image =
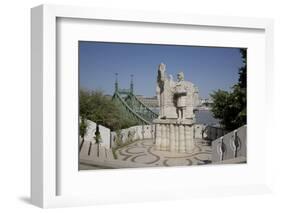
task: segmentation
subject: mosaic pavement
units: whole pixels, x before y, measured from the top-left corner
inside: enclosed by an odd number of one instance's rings
[[[150,166],[175,166],[198,165],[202,165],[206,164],[211,163],[211,146],[204,145],[204,144],[197,141],[193,152],[189,154],[185,153],[174,153],[163,151],[159,151],[155,150],[152,138],[145,140],[137,141],[125,147],[118,149],[116,152],[119,161],[121,160],[132,163],[143,164]]]

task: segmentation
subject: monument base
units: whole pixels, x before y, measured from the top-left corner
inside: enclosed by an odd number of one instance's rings
[[[194,121],[193,119],[184,119],[180,120],[176,119],[156,119],[152,122],[155,124],[155,142],[156,150],[165,151],[177,152],[182,153],[191,153],[194,149],[193,129]]]

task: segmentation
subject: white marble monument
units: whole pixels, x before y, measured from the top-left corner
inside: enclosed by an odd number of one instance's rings
[[[195,121],[194,108],[198,103],[198,88],[194,86],[191,82],[184,80],[184,72],[179,72],[177,76],[177,81],[175,82],[170,74],[169,78],[166,72],[166,68],[165,64],[161,63],[158,68],[157,85],[156,91],[159,104],[160,108],[159,117],[153,121],[156,129],[155,134],[155,140],[156,150],[186,153],[190,153],[194,150],[193,130]]]

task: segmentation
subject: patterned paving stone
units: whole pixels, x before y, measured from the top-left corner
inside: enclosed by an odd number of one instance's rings
[[[196,141],[196,145],[192,153],[174,153],[165,151],[161,151],[155,150],[153,140],[149,139],[150,140],[143,140],[137,141],[125,147],[120,148],[117,153],[117,159],[132,163],[136,163],[140,165],[145,164],[143,165],[158,166],[181,166],[198,165],[202,165],[206,164],[211,163],[211,146],[203,145],[202,141]]]

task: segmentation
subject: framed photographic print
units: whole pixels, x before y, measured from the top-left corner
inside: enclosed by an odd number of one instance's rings
[[[272,35],[273,25],[271,20],[265,19],[206,16],[194,16],[183,14],[168,14],[133,11],[104,10],[89,8],[44,5],[32,9],[32,187],[31,191],[32,203],[42,207],[66,206],[107,203],[185,198],[195,196],[262,193],[270,191],[270,174],[268,157],[264,150],[270,146],[270,142],[264,143],[269,133],[266,112],[266,107],[272,103],[270,96],[272,73]],[[254,132],[265,132],[258,135]]]

